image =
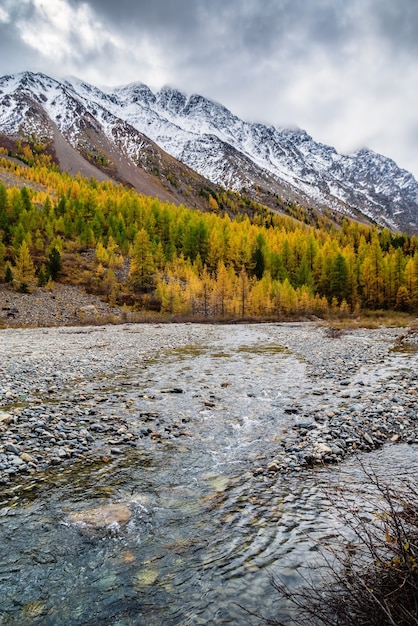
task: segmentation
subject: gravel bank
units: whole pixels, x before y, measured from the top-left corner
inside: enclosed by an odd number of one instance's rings
[[[283,342],[293,352],[302,355],[307,365],[307,383],[312,395],[317,397],[319,401],[314,407],[298,402],[287,408],[290,426],[275,458],[264,467],[256,468],[255,473],[264,474],[284,470],[299,470],[304,467],[327,463],[338,463],[348,455],[361,451],[368,452],[379,448],[385,444],[405,443],[418,445],[418,334],[400,329],[354,330],[333,338],[323,329],[313,328],[309,325],[302,325],[294,332],[289,332]]]
[[[87,324],[92,324],[98,320],[108,324],[110,321],[121,322],[122,309],[111,307],[96,296],[88,294],[79,287],[55,283],[53,290],[37,289],[34,293],[28,294],[21,293],[9,288],[5,284],[0,284],[0,328],[39,327],[48,327]]]
[[[159,444],[162,437],[173,440],[180,436],[193,436],[193,419],[186,424],[177,416],[173,416],[172,423],[155,428],[155,415],[136,412],[125,388],[127,377],[153,359],[161,359],[177,347],[222,342],[223,337],[237,326],[173,325],[130,325],[62,328],[5,329],[0,331],[0,483],[5,486],[53,467],[84,460],[110,461],[130,449]],[[262,325],[258,327],[276,345],[285,346],[304,361],[306,369],[305,401],[293,401],[284,408],[288,426],[277,438],[277,454],[253,468],[254,475],[266,476],[276,472],[294,470],[317,464],[337,462],[353,452],[373,450],[386,443],[406,442],[412,444],[418,443],[418,397],[417,336],[411,335],[400,341],[406,331],[400,329],[354,330],[335,338],[328,337],[324,329],[310,323]],[[173,381],[173,388],[162,389],[160,393],[182,393],[178,381]],[[395,344],[403,348],[405,353],[391,352]]]

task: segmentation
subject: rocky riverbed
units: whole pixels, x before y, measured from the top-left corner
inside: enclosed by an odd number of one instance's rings
[[[79,462],[109,463],[134,449],[150,449],[154,446],[169,445],[198,437],[198,420],[209,419],[212,411],[225,411],[238,402],[269,402],[268,409],[274,422],[274,440],[257,459],[248,458],[248,468],[256,478],[267,479],[279,472],[299,471],[304,468],[327,463],[336,463],[354,452],[371,451],[384,445],[402,442],[418,444],[418,396],[417,335],[401,329],[355,330],[334,333],[313,323],[283,324],[211,326],[207,325],[130,325],[62,328],[6,329],[0,331],[0,484],[5,488],[44,476],[45,470]],[[295,357],[301,372],[300,387],[292,385],[292,372],[289,372],[289,395],[285,397],[282,383],[279,402],[274,396],[274,384],[264,391],[261,366],[274,375],[275,359],[284,350]],[[198,378],[187,375],[187,358],[208,349],[218,358],[217,375],[213,383],[199,385]],[[170,380],[147,379],[149,369],[156,362],[164,364],[164,359],[183,362],[184,368]],[[232,355],[240,372],[249,368],[243,379],[249,387],[237,389],[236,377],[223,375],[223,361]],[[181,397],[190,410],[177,410],[175,397]],[[246,360],[248,355],[257,355],[257,362]]]

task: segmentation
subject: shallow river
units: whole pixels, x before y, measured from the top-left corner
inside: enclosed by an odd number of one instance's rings
[[[291,586],[298,583],[298,569],[316,556],[316,541],[327,542],[342,531],[327,497],[327,485],[338,475],[341,480],[362,480],[356,460],[348,460],[338,468],[278,474],[270,478],[253,475],[253,469],[274,457],[275,444],[285,433],[290,416],[284,410],[295,402],[314,407],[321,400],[314,396],[301,359],[269,340],[265,332],[243,327],[239,334],[224,335],[221,341],[177,349],[141,364],[130,363],[125,371],[86,380],[84,390],[99,394],[122,394],[124,406],[134,421],[136,415],[148,413],[164,429],[164,424],[174,420],[183,431],[179,437],[159,442],[143,438],[143,447],[123,454],[112,462],[50,472],[45,482],[26,491],[0,509],[0,624],[87,626],[91,625],[136,626],[232,624],[262,624],[255,614],[286,621],[287,609],[271,585],[272,576],[279,576]],[[126,503],[133,516],[125,526],[87,532],[69,521],[69,513],[108,502]],[[416,446],[397,445],[367,455],[367,461],[399,469],[415,461]]]

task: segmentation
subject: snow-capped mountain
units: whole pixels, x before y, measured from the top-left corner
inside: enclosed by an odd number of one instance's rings
[[[303,130],[282,128],[246,122],[238,118],[223,106],[198,95],[189,96],[167,87],[154,94],[145,84],[137,83],[112,89],[100,89],[76,79],[54,80],[44,75],[27,73],[0,78],[0,133],[9,136],[34,133],[54,140],[57,153],[62,142],[57,141],[58,134],[92,163],[111,164],[119,179],[128,181],[140,188],[136,180],[138,173],[133,165],[140,166],[142,178],[155,185],[155,170],[173,170],[175,161],[166,161],[170,155],[213,183],[238,191],[245,188],[250,195],[274,198],[278,196],[308,207],[330,208],[356,217],[358,210],[372,220],[396,230],[418,233],[418,183],[410,173],[399,168],[394,161],[368,150],[362,150],[350,155],[338,154],[335,149],[316,142]]]
[[[92,98],[88,98],[78,93],[70,83],[53,79],[44,75],[26,73],[0,78],[0,144],[8,148],[10,139],[35,137],[44,143],[63,169],[75,175],[79,172],[86,177],[92,176],[100,180],[112,179],[132,186],[142,193],[180,204],[190,200],[196,206],[206,206],[197,191],[208,182],[171,156],[129,124]]]

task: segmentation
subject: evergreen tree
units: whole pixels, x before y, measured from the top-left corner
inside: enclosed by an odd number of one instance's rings
[[[9,243],[10,237],[10,226],[9,219],[7,211],[8,203],[7,191],[4,184],[0,183],[0,236],[3,232],[3,239],[5,243]]]
[[[38,281],[37,283],[39,287],[44,287],[48,282],[48,273],[44,265],[42,265],[38,273]]]
[[[14,277],[13,272],[9,264],[6,265],[5,275],[4,279],[6,283],[11,284],[13,283],[14,279]]]
[[[341,253],[338,253],[334,260],[332,261],[330,269],[330,285],[329,294],[331,298],[336,298],[339,304],[344,300],[346,300],[349,294],[348,273],[348,269],[346,261],[344,257]]]
[[[304,254],[297,269],[295,275],[295,285],[299,287],[303,286],[303,285],[307,286],[311,286],[313,282],[312,274],[309,265],[308,258]]]
[[[153,287],[155,279],[155,268],[152,251],[151,243],[147,232],[144,228],[137,232],[134,244],[129,275],[132,288],[136,291],[146,291]]]
[[[58,249],[54,246],[51,250],[49,254],[47,263],[46,270],[49,276],[53,280],[55,280],[62,269],[62,264],[61,255]]]
[[[254,251],[252,255],[251,263],[254,276],[259,280],[261,279],[265,270],[265,266],[264,249],[266,244],[264,236],[261,233],[256,236],[256,246]]]

